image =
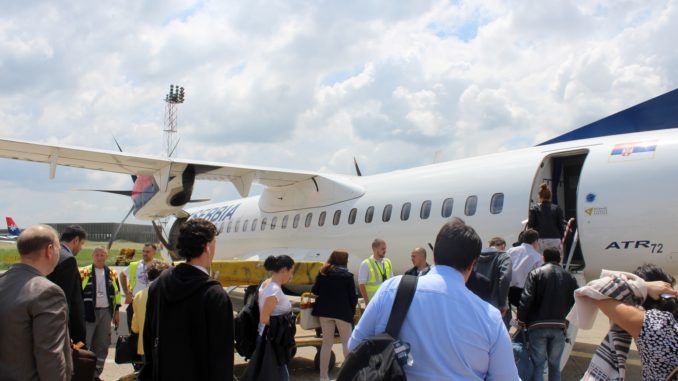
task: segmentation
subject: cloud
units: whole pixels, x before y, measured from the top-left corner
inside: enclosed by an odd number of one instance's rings
[[[172,83],[186,88],[186,102],[178,106],[179,156],[186,158],[353,174],[354,155],[366,175],[431,163],[436,152],[446,160],[533,145],[677,87],[678,54],[673,37],[678,35],[678,1],[670,0],[654,2],[605,0],[564,2],[514,1],[321,2],[257,1],[251,2],[174,0],[161,3],[127,2],[106,4],[75,2],[64,3],[4,2],[0,24],[0,137],[115,150],[114,135],[127,152],[163,155],[164,97]],[[108,201],[110,196],[69,192],[70,188],[128,187],[128,177],[59,168],[57,179],[46,182],[47,166],[2,160],[5,197],[0,200],[0,210],[10,210],[30,223],[58,218],[62,221],[119,220],[128,208],[128,200]],[[209,182],[196,187],[196,197],[236,197],[231,185]],[[96,200],[106,200],[106,207],[94,208]],[[13,200],[28,200],[22,208]],[[57,204],[59,213],[47,214]]]

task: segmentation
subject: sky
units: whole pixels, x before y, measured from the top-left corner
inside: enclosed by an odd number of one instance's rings
[[[164,99],[171,83],[185,87],[186,101],[178,107],[179,146],[175,155],[180,158],[348,174],[354,174],[353,156],[365,175],[429,164],[436,160],[448,160],[531,146],[678,87],[678,53],[674,40],[678,33],[678,0],[483,1],[274,1],[122,1],[108,2],[76,1],[54,2],[0,0],[0,137],[116,151],[114,136],[126,152],[163,156]],[[0,216],[11,215],[21,227],[40,222],[115,222],[122,219],[132,204],[123,196],[82,191],[86,189],[131,189],[129,176],[60,167],[54,180],[48,180],[48,165],[0,159]],[[195,188],[194,197],[222,201],[239,197],[230,183],[202,182]]]

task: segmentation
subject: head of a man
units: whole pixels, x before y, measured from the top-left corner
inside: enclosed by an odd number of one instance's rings
[[[543,250],[542,256],[543,254],[543,259],[545,263],[553,262],[558,263],[560,262],[561,258],[560,252],[558,248],[554,247],[548,247]]]
[[[61,234],[60,241],[69,247],[72,253],[76,255],[80,252],[84,244],[87,237],[87,233],[85,231],[81,226],[77,225],[70,225],[63,230]]]
[[[48,275],[53,271],[57,264],[59,259],[59,241],[57,232],[52,227],[45,225],[33,225],[23,230],[17,239],[17,249],[20,255],[22,263],[30,265],[34,267],[44,275]]]
[[[144,244],[142,251],[142,258],[145,263],[150,263],[154,258],[156,254],[157,248],[155,244],[148,242]]]
[[[158,278],[162,272],[170,267],[170,264],[168,263],[157,260],[152,260],[146,267],[146,272],[149,282],[150,282]]]
[[[522,242],[531,245],[536,249],[538,244],[539,234],[536,230],[532,229],[528,229],[523,232],[523,237]]]
[[[502,251],[502,252],[506,250],[506,243],[504,239],[500,237],[493,237],[489,242],[489,247],[495,248],[498,251]]]
[[[107,249],[103,246],[99,246],[95,248],[94,249],[92,253],[93,265],[96,268],[104,268],[108,255]]]
[[[181,226],[177,242],[178,255],[184,258],[189,262],[198,259],[207,263],[211,264],[215,253],[217,229],[213,223],[205,219],[198,218],[188,220]]]
[[[412,250],[411,255],[411,260],[414,266],[420,269],[424,268],[426,265],[426,250],[421,247],[417,247]]]
[[[442,265],[449,266],[457,270],[463,274],[469,273],[480,254],[482,247],[482,241],[474,229],[459,218],[454,218],[443,225],[436,238],[434,249],[434,260],[436,265]]]
[[[377,238],[372,242],[372,246],[373,256],[377,259],[382,259],[385,257],[386,253],[386,242],[382,239]]]

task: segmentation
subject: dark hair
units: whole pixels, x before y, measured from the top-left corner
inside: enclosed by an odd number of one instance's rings
[[[545,262],[560,262],[561,258],[560,250],[556,247],[548,247],[543,250],[544,263]]]
[[[482,248],[482,241],[474,229],[459,218],[454,218],[443,225],[436,238],[434,249],[434,259],[436,265],[444,265],[452,267],[461,272],[466,271],[479,256]]]
[[[492,247],[504,245],[506,245],[506,243],[504,239],[500,237],[493,237],[489,242],[489,246]]]
[[[167,263],[156,260],[152,260],[150,264],[148,264],[146,268],[146,272],[148,279],[148,281],[152,281],[158,278],[162,272],[171,266]]]
[[[533,229],[528,229],[523,232],[522,241],[521,239],[522,243],[532,244],[533,243],[539,239],[539,235],[537,231]]]
[[[186,259],[196,258],[202,255],[206,245],[214,239],[217,231],[215,225],[206,219],[198,218],[194,219],[191,219],[183,223],[180,228],[177,245],[178,255]]]
[[[330,255],[326,263],[322,267],[320,271],[321,274],[326,275],[330,272],[333,271],[335,266],[347,267],[348,261],[348,252],[341,250],[334,250]]]
[[[674,286],[676,281],[674,277],[659,267],[653,264],[643,264],[633,271],[634,274],[646,281],[662,281],[667,282]],[[670,298],[666,300],[662,299],[654,300],[648,296],[642,306],[645,310],[656,309],[673,313],[674,317],[678,320],[678,306],[675,298]]]
[[[539,198],[542,202],[545,201],[551,201],[552,197],[552,193],[551,192],[548,188],[548,186],[545,182],[540,185],[540,189],[538,193]]]
[[[41,250],[51,244],[55,244],[57,233],[53,228],[47,225],[38,225],[38,227],[42,227],[45,229],[31,229],[27,233],[25,229],[26,234],[21,234],[17,239],[16,243],[19,254],[23,256],[28,255]],[[59,248],[55,246],[55,250],[59,250]]]
[[[293,268],[294,264],[294,260],[290,256],[286,255],[280,255],[276,257],[274,256],[269,256],[264,262],[264,268],[268,271],[277,272],[284,268],[285,269],[289,269]]]
[[[76,238],[81,238],[79,239],[84,240],[87,238],[87,234],[85,230],[79,225],[70,225],[63,230],[61,234],[60,241],[66,242],[70,242]]]

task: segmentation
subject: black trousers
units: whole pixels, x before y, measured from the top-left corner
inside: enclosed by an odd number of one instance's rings
[[[509,290],[509,294],[508,296],[510,305],[512,305],[516,307],[516,308],[520,305],[520,301],[523,290],[523,288],[514,287],[510,287]]]

